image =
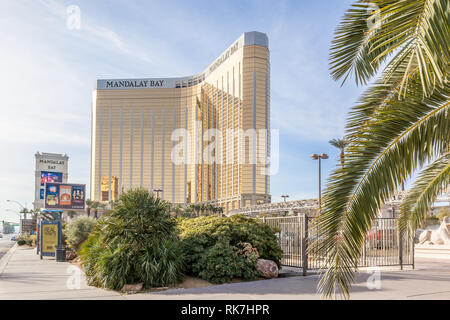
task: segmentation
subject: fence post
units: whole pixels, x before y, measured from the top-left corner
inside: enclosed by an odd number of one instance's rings
[[[409,242],[410,240],[411,242],[411,248],[412,246],[410,254],[412,258],[412,268],[414,271],[415,267],[415,245],[414,238],[412,238],[412,242],[411,239],[412,235],[409,235]]]
[[[404,234],[400,231],[398,232],[399,242],[399,259],[400,269],[403,270],[403,241],[402,236]]]
[[[308,251],[307,253],[308,245],[308,218],[306,214],[304,216],[304,226],[302,250],[303,266],[303,276],[305,276],[307,275],[308,263]]]

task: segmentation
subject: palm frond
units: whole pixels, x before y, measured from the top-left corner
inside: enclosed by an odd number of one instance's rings
[[[379,67],[391,54],[396,55],[386,66],[385,82],[393,77],[401,80],[399,93],[404,95],[409,79],[413,74],[418,73],[424,94],[429,97],[437,86],[442,87],[448,80],[450,45],[448,40],[450,36],[449,17],[449,2],[445,0],[405,0],[401,1],[381,0],[366,1],[362,0],[354,4],[343,18],[332,43],[330,58],[331,68],[331,74],[334,79],[341,79],[345,82],[350,73],[354,72],[356,82],[364,84],[375,74]],[[379,22],[374,24],[369,24],[368,20],[372,18],[369,9],[372,4],[380,8],[376,13]]]
[[[327,256],[330,267],[324,274],[319,284],[319,290],[327,296],[340,292],[347,298],[355,269],[365,237],[381,206],[404,180],[414,172],[420,165],[438,155],[448,147],[450,133],[449,124],[449,115],[448,86],[445,94],[437,92],[422,102],[415,100],[401,100],[393,102],[377,111],[366,125],[364,131],[357,134],[347,148],[346,167],[337,169],[331,174],[323,199],[324,209],[314,223],[317,231],[316,242],[311,245],[321,250],[321,256]]]
[[[377,23],[371,24],[369,21],[375,17],[378,13],[370,10],[373,6],[372,2],[362,0],[357,2],[351,6],[342,19],[335,33],[335,37],[332,42],[331,53],[329,58],[331,75],[336,80],[343,78],[343,84],[353,72],[357,84],[365,84],[376,72],[383,59],[375,60],[376,56],[382,52],[384,48],[380,47],[377,51],[371,51],[370,37],[377,32]]]
[[[399,226],[400,230],[406,230],[409,226],[415,231],[422,223],[436,198],[450,182],[450,153],[447,152],[438,158],[425,169],[421,173],[415,182],[414,186],[409,191],[400,208],[399,219]]]
[[[410,75],[418,71],[424,93],[429,96],[437,86],[442,87],[448,78],[449,62],[449,40],[450,33],[449,22],[449,4],[447,0],[408,0],[404,1],[397,1],[381,9],[381,28],[372,40],[372,50],[376,51],[380,48],[387,48],[374,59],[383,58],[397,49],[401,49],[388,65],[388,77],[398,73],[403,76],[400,93],[404,91],[407,86]],[[407,65],[406,69],[398,66]]]

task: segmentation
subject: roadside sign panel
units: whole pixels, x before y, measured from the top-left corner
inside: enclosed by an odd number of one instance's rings
[[[41,256],[55,256],[56,245],[59,245],[61,237],[61,225],[60,221],[41,221],[40,234],[40,250]]]
[[[46,209],[85,209],[85,199],[86,189],[85,185],[76,184],[48,183],[48,181],[45,185],[45,201],[44,201]]]

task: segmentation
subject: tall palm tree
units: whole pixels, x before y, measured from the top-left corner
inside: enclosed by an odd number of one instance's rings
[[[85,203],[86,207],[86,210],[85,208],[88,217],[90,217],[91,210],[92,208],[93,200],[89,199],[86,199]]]
[[[328,142],[331,144],[331,145],[339,149],[340,149],[340,160],[342,168],[344,167],[345,149],[347,142],[345,139],[333,139]]]
[[[98,210],[100,209],[102,210],[106,209],[107,205],[106,203],[98,201],[94,201],[93,206],[92,206],[94,210],[94,218],[97,219],[98,219]]]
[[[346,81],[352,74],[358,84],[365,84],[379,73],[379,79],[368,88],[348,116],[345,140],[349,141],[346,149],[345,167],[337,169],[331,174],[324,194],[322,211],[313,224],[312,247],[318,248],[320,256],[327,257],[327,267],[322,275],[318,290],[327,297],[341,295],[348,297],[365,238],[382,204],[391,197],[400,184],[423,166],[427,166],[418,177],[405,199],[399,214],[399,231],[414,230],[424,218],[433,201],[450,181],[449,139],[450,135],[449,102],[450,87],[449,76],[450,45],[449,0],[361,0],[353,4],[342,19],[332,43],[330,59],[332,78]],[[371,12],[374,3],[379,9]]]

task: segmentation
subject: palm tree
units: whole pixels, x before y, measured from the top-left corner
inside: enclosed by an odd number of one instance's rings
[[[345,139],[333,139],[328,142],[331,144],[331,145],[339,149],[340,149],[340,160],[342,168],[344,167],[345,149],[347,142]]]
[[[107,204],[102,202],[96,201],[95,200],[92,206],[94,210],[94,215],[95,219],[98,219],[98,211],[99,209],[104,210],[106,208]]]
[[[195,214],[197,217],[200,216],[200,213],[202,209],[202,205],[200,204],[191,204],[189,207],[191,210],[195,212]]]
[[[323,198],[323,210],[312,225],[312,247],[318,248],[320,256],[327,256],[327,267],[320,280],[318,290],[327,297],[341,295],[348,299],[358,259],[361,254],[365,238],[382,204],[391,197],[400,184],[423,166],[428,165],[418,177],[405,199],[399,214],[399,227],[401,232],[415,229],[424,218],[433,201],[450,181],[449,139],[450,135],[449,103],[450,85],[449,79],[450,41],[450,29],[448,21],[449,0],[360,0],[351,6],[338,27],[331,48],[330,61],[332,78],[345,81],[353,74],[357,84],[365,84],[378,74],[380,78],[368,87],[348,116],[345,139],[349,143],[346,147],[345,167],[337,169],[331,174]],[[380,9],[371,12],[374,3]]]
[[[72,210],[70,210],[67,212],[67,216],[71,219],[73,219],[74,216],[76,216],[76,212]]]
[[[90,217],[91,209],[92,209],[92,205],[94,201],[90,199],[86,199],[85,206],[86,204],[86,212],[88,217]]]

